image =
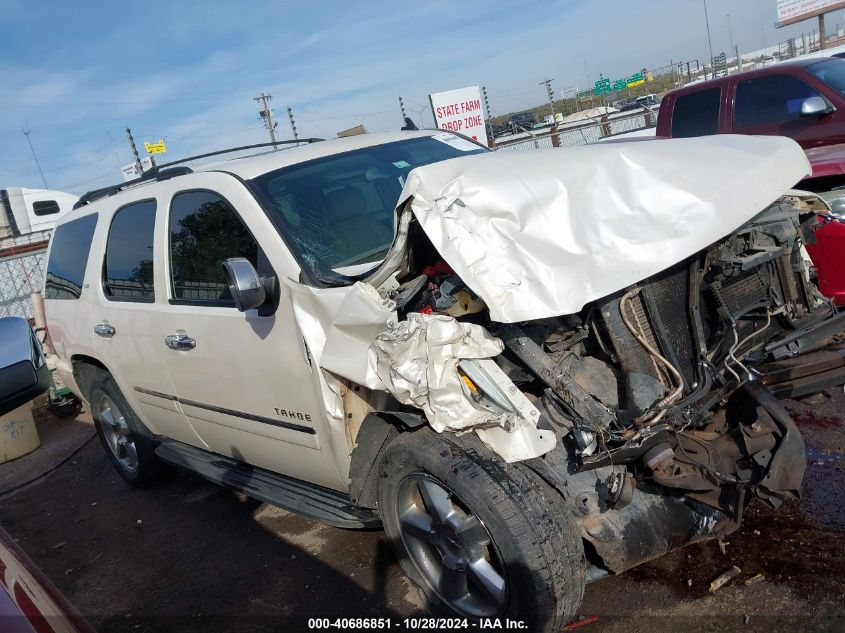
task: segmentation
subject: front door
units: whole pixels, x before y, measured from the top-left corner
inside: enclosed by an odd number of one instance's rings
[[[733,133],[788,136],[806,148],[842,141],[843,127],[841,123],[842,113],[835,111],[823,116],[801,116],[801,106],[807,98],[823,96],[803,78],[787,73],[765,75],[739,81],[735,86],[732,128]]]
[[[259,316],[257,309],[239,313],[231,299],[221,262],[230,257],[247,257],[262,275],[296,278],[300,270],[260,207],[241,182],[229,175],[218,173],[195,173],[170,182],[167,228],[159,237],[166,256],[170,318],[167,328],[156,330],[159,347],[172,376],[180,406],[201,438],[213,451],[261,467],[337,489],[346,489],[336,471],[330,450],[322,450],[331,442],[315,375],[283,284],[279,307],[272,316]]]

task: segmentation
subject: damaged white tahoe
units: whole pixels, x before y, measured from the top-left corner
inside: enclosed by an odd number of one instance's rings
[[[351,529],[383,525],[407,574],[436,610],[468,618],[511,617],[528,621],[532,630],[555,631],[578,610],[586,580],[621,571],[690,543],[725,535],[740,527],[744,510],[755,498],[774,506],[799,496],[806,464],[803,438],[775,396],[807,394],[845,381],[845,354],[837,344],[843,316],[818,293],[803,247],[828,212],[819,198],[789,189],[810,171],[799,145],[785,138],[725,136],[530,152],[490,152],[465,138],[443,132],[407,132],[322,141],[194,168],[166,167],[131,183],[91,192],[60,222],[51,245],[45,291],[49,330],[62,378],[90,404],[106,454],[127,482],[145,487],[174,465],[324,523]]]

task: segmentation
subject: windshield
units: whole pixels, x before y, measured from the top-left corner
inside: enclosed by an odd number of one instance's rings
[[[841,94],[845,95],[845,60],[841,59],[829,59],[807,66],[807,70],[816,77]]]
[[[428,137],[418,137],[337,154],[272,171],[252,181],[300,262],[317,278],[328,283],[342,282],[345,277],[361,275],[383,259],[394,238],[395,208],[409,171],[416,167],[453,158],[488,151],[480,146],[450,133],[443,133]]]

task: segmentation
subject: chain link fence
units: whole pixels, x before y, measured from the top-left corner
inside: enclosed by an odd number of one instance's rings
[[[46,265],[46,253],[51,231],[39,231],[23,236],[0,240],[0,317],[15,316],[29,318],[33,316],[30,296],[31,292],[42,289]]]
[[[616,113],[594,119],[587,119],[582,122],[559,125],[538,131],[526,132],[508,137],[496,139],[495,146],[496,150],[533,149],[590,145],[622,133],[653,129],[656,124],[657,113],[655,109],[644,109],[633,113]]]
[[[23,317],[28,319],[34,317],[29,293],[42,288],[46,263],[46,246],[43,250],[8,256],[0,258],[0,317],[15,316]]]

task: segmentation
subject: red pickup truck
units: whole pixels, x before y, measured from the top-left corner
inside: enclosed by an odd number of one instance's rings
[[[845,59],[822,57],[787,62],[690,85],[669,93],[662,99],[657,122],[656,136],[666,138],[690,137],[724,133],[787,136],[797,141],[805,150],[812,166],[812,174],[797,186],[820,194],[840,217],[845,218]],[[817,243],[806,247],[817,269],[820,290],[840,304],[845,304],[845,224],[839,220],[830,222],[816,232]]]

